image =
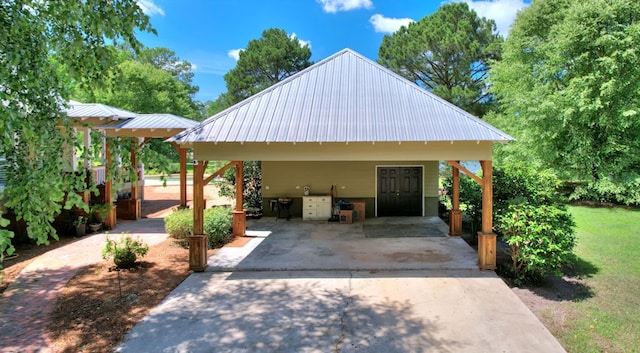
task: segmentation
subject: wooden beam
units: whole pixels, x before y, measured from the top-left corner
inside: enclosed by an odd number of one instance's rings
[[[243,161],[233,162],[235,164],[236,172],[235,185],[236,183],[236,211],[243,211]]]
[[[180,148],[178,149],[180,161],[180,207],[185,208],[187,205],[187,169],[186,171],[187,165],[187,149]]]
[[[492,161],[488,160],[480,161],[483,171],[482,184],[482,231],[478,233],[478,264],[480,269],[485,270],[493,270],[497,268],[496,257],[496,235],[493,231],[492,219],[493,215],[492,205],[493,201],[492,178]]]
[[[482,180],[480,177],[473,173],[463,166],[457,161],[447,161],[448,164],[458,169],[477,182],[481,185],[483,184]]]
[[[450,232],[448,233],[452,236],[460,236],[462,233],[462,214],[459,207],[460,185],[460,180],[459,169],[452,165],[452,193],[451,197],[452,203],[452,208],[450,211],[450,219],[449,223],[450,227]]]
[[[109,148],[108,143],[105,143],[105,148],[106,162],[105,171],[106,175],[105,182],[105,188],[104,203],[108,205],[112,205],[112,198],[113,188],[112,190],[113,182],[113,175],[110,176],[109,169],[113,163],[111,153]],[[112,208],[105,222],[105,228],[110,229],[116,226],[117,220],[117,216],[116,209]]]
[[[203,229],[204,213],[204,185],[203,181],[204,167],[204,163],[201,161],[195,161],[193,171],[193,199],[194,221],[194,225],[193,229],[194,235],[203,235],[204,233]]]
[[[492,161],[480,161],[483,170],[482,185],[482,231],[485,233],[492,233],[493,231],[492,218],[493,216],[492,211],[493,201],[492,178]]]
[[[187,169],[186,171],[187,165],[187,149],[182,147],[174,141],[171,143],[178,152],[180,160],[180,207],[187,207]]]
[[[135,181],[131,179],[131,199],[138,199],[138,189],[137,185],[138,185],[139,172],[137,164],[137,158],[136,154],[137,154],[138,143],[136,138],[132,138],[132,144],[130,149],[131,159],[131,166],[135,172],[136,176]]]
[[[207,255],[208,243],[207,236],[204,232],[204,187],[203,180],[205,165],[202,161],[195,161],[193,175],[193,219],[194,217],[193,235],[189,236],[189,266],[191,270],[198,272],[206,270],[208,260]]]
[[[209,183],[209,182],[218,176],[222,175],[223,174],[230,168],[236,166],[238,162],[232,161],[220,169],[209,176],[205,179],[204,180],[204,185],[210,184]]]
[[[236,174],[235,185],[236,183],[236,205],[235,210],[233,213],[233,222],[232,227],[233,231],[233,235],[237,237],[244,236],[246,232],[246,215],[243,206],[243,161],[236,161],[232,164],[235,164]]]

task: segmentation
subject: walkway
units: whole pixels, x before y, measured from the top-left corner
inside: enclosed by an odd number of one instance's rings
[[[2,295],[0,302],[0,353],[23,353],[34,352],[45,353],[52,352],[49,348],[49,340],[46,333],[47,318],[54,309],[57,291],[63,288],[68,281],[82,268],[101,261],[101,251],[105,243],[105,233],[98,233],[84,237],[77,241],[45,253],[37,258],[26,267]],[[118,226],[109,232],[113,237],[123,232],[128,232],[134,237],[138,236],[151,246],[164,241],[167,236],[164,230],[164,219],[141,219],[137,221],[119,221]]]

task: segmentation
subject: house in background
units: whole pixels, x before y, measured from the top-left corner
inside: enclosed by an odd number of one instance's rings
[[[483,185],[483,207],[486,211],[480,240],[479,259],[495,260],[495,235],[492,231],[491,208],[492,198],[491,175],[492,146],[495,141],[507,143],[512,137],[378,64],[349,49],[345,49],[215,115],[195,127],[173,137],[172,141],[193,149],[195,161],[223,160],[240,161],[262,161],[262,187],[263,207],[268,210],[271,199],[292,198],[294,216],[302,216],[304,186],[310,186],[311,194],[330,195],[332,185],[336,186],[339,198],[365,201],[367,217],[384,216],[431,216],[437,214],[439,161],[447,161],[458,171],[469,172],[457,161],[472,160],[481,162],[484,177],[472,176]],[[199,207],[194,197],[195,219],[194,229],[199,231]],[[198,181],[202,176],[194,175],[194,195],[202,193]],[[460,217],[454,201],[453,217]],[[238,214],[243,210],[240,203],[235,207]],[[481,264],[480,268],[492,268],[492,264]],[[234,221],[238,227],[245,225]]]

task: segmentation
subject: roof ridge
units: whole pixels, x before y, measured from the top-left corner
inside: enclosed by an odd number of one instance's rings
[[[505,137],[513,139],[511,136],[501,131],[480,118],[468,112],[443,98],[429,91],[415,83],[400,75],[388,68],[360,54],[349,49],[344,49],[350,51],[355,55],[382,71],[386,72],[387,74],[405,84],[409,87],[436,100],[440,104],[452,108],[465,118],[480,124],[484,125],[484,127],[491,129],[498,134],[505,135]]]

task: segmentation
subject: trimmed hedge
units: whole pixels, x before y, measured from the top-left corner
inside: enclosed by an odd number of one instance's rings
[[[233,238],[230,231],[232,227],[232,212],[230,208],[226,207],[215,207],[204,210],[204,225],[203,223],[204,233],[208,235],[209,246],[212,248],[219,247],[229,242]]]
[[[213,248],[222,246],[231,240],[232,210],[226,207],[215,207],[204,210],[204,222],[203,227],[204,233],[208,235],[209,246]],[[188,237],[193,234],[193,209],[177,209],[169,214],[165,219],[165,230],[169,235],[177,240],[184,246],[188,246]]]
[[[188,245],[188,236],[193,235],[193,211],[189,209],[178,209],[175,210],[165,217],[165,230],[169,235],[177,240],[185,247]]]

